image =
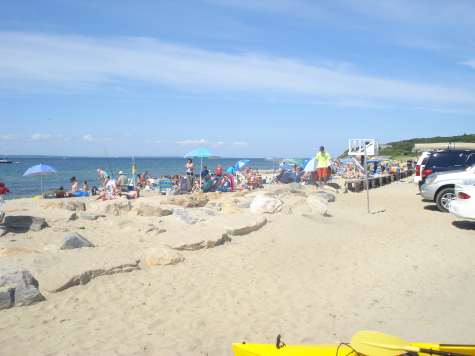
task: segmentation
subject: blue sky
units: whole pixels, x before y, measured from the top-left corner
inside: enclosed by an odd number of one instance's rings
[[[223,156],[307,156],[323,143],[336,155],[346,147],[348,138],[375,138],[383,142],[405,138],[475,133],[475,5],[474,1],[346,0],[325,1],[301,0],[221,0],[157,1],[85,0],[73,2],[64,0],[20,1],[4,2],[0,15],[0,154],[103,155],[105,151],[113,155],[181,155],[197,146],[206,146]]]

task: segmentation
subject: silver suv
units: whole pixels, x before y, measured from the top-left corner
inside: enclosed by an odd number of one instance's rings
[[[463,170],[459,171],[444,172],[434,173],[428,176],[421,187],[421,194],[422,198],[435,202],[439,210],[443,212],[448,212],[450,203],[455,197],[455,185],[460,184],[475,184],[475,164]]]

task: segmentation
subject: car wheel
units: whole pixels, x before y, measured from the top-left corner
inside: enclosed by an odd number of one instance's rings
[[[455,199],[456,197],[454,188],[448,187],[450,188],[445,188],[440,191],[437,195],[436,200],[437,208],[442,212],[448,212],[451,201]]]

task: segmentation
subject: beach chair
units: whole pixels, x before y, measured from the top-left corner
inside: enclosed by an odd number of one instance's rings
[[[166,194],[167,190],[172,188],[173,186],[172,180],[168,178],[160,178],[159,180],[158,178],[157,186],[161,194]]]

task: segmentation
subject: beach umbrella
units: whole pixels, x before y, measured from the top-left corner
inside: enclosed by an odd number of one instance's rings
[[[200,187],[202,182],[201,172],[203,169],[203,159],[206,158],[215,158],[219,156],[213,154],[206,148],[198,148],[196,149],[191,151],[187,153],[184,157],[187,158],[200,158],[201,163],[200,178]]]
[[[315,172],[317,169],[317,164],[318,164],[316,159],[314,158],[313,158],[309,160],[304,169],[305,172]]]
[[[53,167],[43,164],[38,164],[27,169],[23,175],[24,176],[40,176],[41,187],[41,191],[43,195],[44,190],[43,189],[43,176],[45,176],[57,173],[55,169]]]
[[[242,168],[243,168],[250,163],[250,160],[246,159],[242,160],[239,160],[235,165],[235,169],[238,170],[242,170]]]

